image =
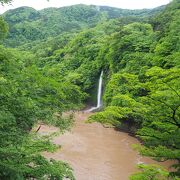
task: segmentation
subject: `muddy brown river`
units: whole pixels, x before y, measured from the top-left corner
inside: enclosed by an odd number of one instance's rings
[[[132,149],[132,144],[139,144],[138,140],[128,135],[127,133],[116,131],[112,128],[104,128],[100,123],[94,123],[90,124],[85,122],[90,114],[90,113],[77,112],[75,115],[75,125],[70,132],[67,132],[54,138],[54,144],[63,145],[61,149],[54,153],[43,153],[48,158],[53,158],[57,160],[63,160],[69,163],[74,170],[74,174],[77,180],[128,180],[128,177],[133,173],[137,171],[136,166],[138,163],[157,164],[157,163],[149,158],[143,157],[139,155],[136,151]],[[53,127],[49,127],[43,125],[40,130],[40,133],[50,133],[56,131],[57,129]],[[171,162],[161,163],[164,167],[168,168]]]

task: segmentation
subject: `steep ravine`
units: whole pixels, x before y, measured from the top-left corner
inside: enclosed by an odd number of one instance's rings
[[[136,144],[139,143],[137,139],[130,136],[126,133],[117,131],[111,128],[104,128],[101,124],[95,123],[90,124],[85,122],[91,113],[83,112],[75,112],[75,125],[70,132],[67,132],[54,138],[54,143],[63,146],[60,150],[55,153],[43,153],[48,158],[53,158],[57,160],[63,160],[69,163],[73,167],[75,176],[77,180],[128,180],[128,178],[132,173],[137,171],[136,166],[139,163],[157,163],[149,158],[143,157],[139,155],[136,151],[132,149],[132,144]],[[39,133],[49,133],[57,130],[55,127],[42,126]],[[164,166],[164,167],[168,168],[171,162],[166,162],[160,164]]]

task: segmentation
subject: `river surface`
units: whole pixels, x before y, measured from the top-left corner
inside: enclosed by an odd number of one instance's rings
[[[48,158],[52,158],[58,160],[63,160],[69,163],[74,170],[74,173],[77,180],[128,180],[129,175],[137,171],[136,166],[139,163],[148,163],[146,164],[158,163],[148,158],[138,155],[138,152],[132,149],[132,145],[139,143],[137,139],[128,135],[127,133],[117,131],[112,128],[106,128],[98,123],[94,123],[90,124],[85,122],[91,113],[77,112],[75,114],[75,125],[72,130],[62,135],[55,137],[53,141],[58,145],[62,145],[61,149],[54,153],[43,153]],[[39,132],[42,133],[50,133],[58,130],[56,128],[43,125]],[[168,167],[171,163],[167,162],[162,164],[164,167]]]

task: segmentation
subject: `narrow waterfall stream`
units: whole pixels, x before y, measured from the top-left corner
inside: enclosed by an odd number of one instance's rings
[[[97,101],[97,108],[100,108],[102,105],[102,83],[103,71],[101,71],[101,74],[99,80],[98,90]]]
[[[93,107],[85,111],[86,112],[92,112],[99,109],[102,105],[102,88],[103,76],[103,72],[102,70],[99,78],[98,88],[97,95],[97,103],[96,107]]]

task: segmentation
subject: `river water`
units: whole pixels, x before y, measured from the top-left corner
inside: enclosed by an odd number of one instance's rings
[[[132,149],[132,145],[140,143],[136,139],[130,136],[126,133],[117,131],[111,128],[104,128],[100,123],[94,123],[90,124],[85,122],[91,113],[77,112],[76,111],[75,116],[76,121],[75,125],[70,132],[66,132],[65,134],[58,136],[54,138],[54,144],[63,145],[61,149],[54,153],[43,153],[48,158],[53,158],[57,160],[63,160],[69,163],[74,170],[74,173],[77,180],[128,180],[129,175],[137,171],[136,166],[139,163],[153,163],[158,164],[149,158],[140,156],[136,151]],[[42,133],[50,133],[56,131],[57,129],[53,127],[49,127],[43,125],[39,132]],[[168,167],[170,165],[170,161],[162,164],[164,167]]]

